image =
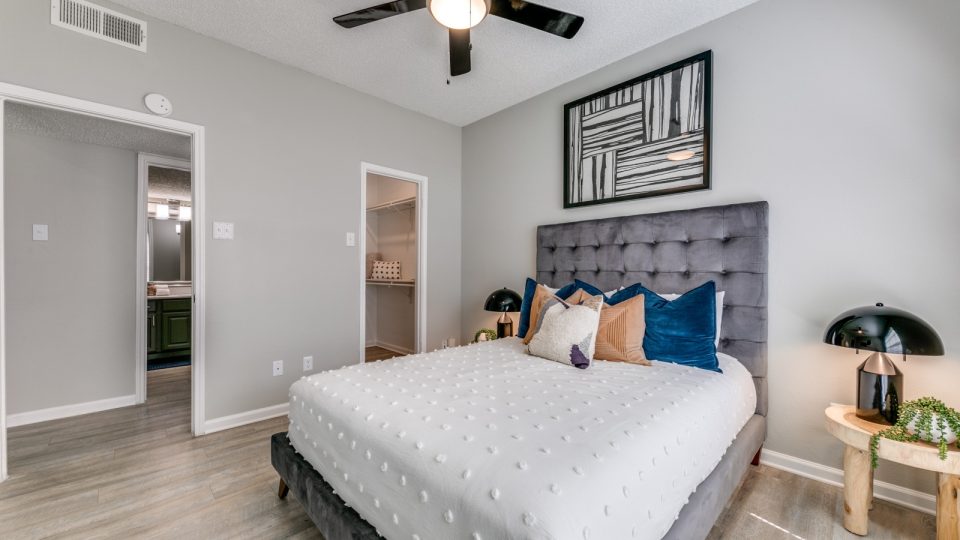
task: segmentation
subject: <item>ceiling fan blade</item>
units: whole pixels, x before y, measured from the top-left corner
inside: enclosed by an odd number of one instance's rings
[[[489,13],[500,17],[568,39],[574,37],[584,23],[584,17],[571,14],[522,0],[491,0],[491,7]]]
[[[449,29],[450,59],[450,69],[452,77],[468,73],[471,69],[471,56],[470,33],[469,29],[458,30],[456,29]]]
[[[397,0],[379,5],[338,16],[333,19],[339,25],[346,28],[351,28],[411,11],[426,8],[427,0]]]

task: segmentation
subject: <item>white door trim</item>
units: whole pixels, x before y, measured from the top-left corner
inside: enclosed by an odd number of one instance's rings
[[[4,173],[5,169],[4,156],[5,143],[4,139],[5,129],[5,121],[4,116],[6,99],[0,93],[0,483],[7,478],[7,442],[5,377],[6,367],[6,342],[5,329],[6,325],[5,306],[5,234],[3,225],[5,221],[4,180]]]
[[[142,404],[146,401],[147,345],[147,324],[146,317],[147,309],[146,284],[149,280],[148,271],[147,237],[148,215],[148,171],[151,166],[187,171],[191,171],[191,161],[183,159],[140,152],[138,156],[137,237],[136,287],[137,313],[144,314],[136,319],[136,349],[134,353],[136,361],[135,382],[136,404]]]
[[[205,345],[204,335],[205,311],[205,164],[204,127],[194,124],[61,95],[21,86],[0,82],[0,105],[8,101],[57,109],[180,134],[191,137],[192,162],[193,248],[193,272],[192,276],[194,296],[192,340],[193,349],[192,362],[193,367],[192,386],[192,428],[194,435],[202,435],[205,415],[204,385]],[[6,321],[3,264],[0,264],[0,482],[7,478],[6,417],[6,341],[5,327]],[[3,192],[4,188],[3,145],[3,129],[0,129],[0,262],[4,255],[4,239]]]
[[[425,352],[427,348],[427,236],[428,232],[427,223],[427,184],[428,178],[425,176],[361,161],[360,174],[360,219],[358,233],[360,292],[360,335],[359,364],[365,361],[366,335],[366,278],[365,274],[366,262],[366,188],[368,172],[415,183],[417,187],[416,225],[417,251],[417,274],[415,282],[415,296],[416,300],[415,311],[416,323],[415,352]]]

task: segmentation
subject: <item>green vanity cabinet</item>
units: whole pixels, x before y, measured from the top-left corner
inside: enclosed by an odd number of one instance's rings
[[[147,326],[147,350],[148,356],[159,352],[159,334],[157,308],[158,301],[148,301]]]
[[[191,317],[191,298],[165,299],[151,298],[148,302],[148,360],[187,355],[190,355],[192,330]]]

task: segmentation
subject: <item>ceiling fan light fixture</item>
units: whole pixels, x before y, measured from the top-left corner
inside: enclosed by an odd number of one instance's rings
[[[450,29],[469,29],[480,23],[485,17],[489,11],[489,0],[428,0],[427,7],[431,14],[438,23]]]

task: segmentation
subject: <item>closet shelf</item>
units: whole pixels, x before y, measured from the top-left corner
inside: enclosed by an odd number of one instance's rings
[[[367,212],[376,212],[384,210],[391,209],[398,211],[410,208],[414,208],[416,204],[416,196],[410,197],[387,202],[378,205],[372,206],[366,208]]]
[[[367,279],[366,282],[369,285],[385,286],[389,287],[393,286],[402,287],[415,287],[415,280],[379,280]]]

